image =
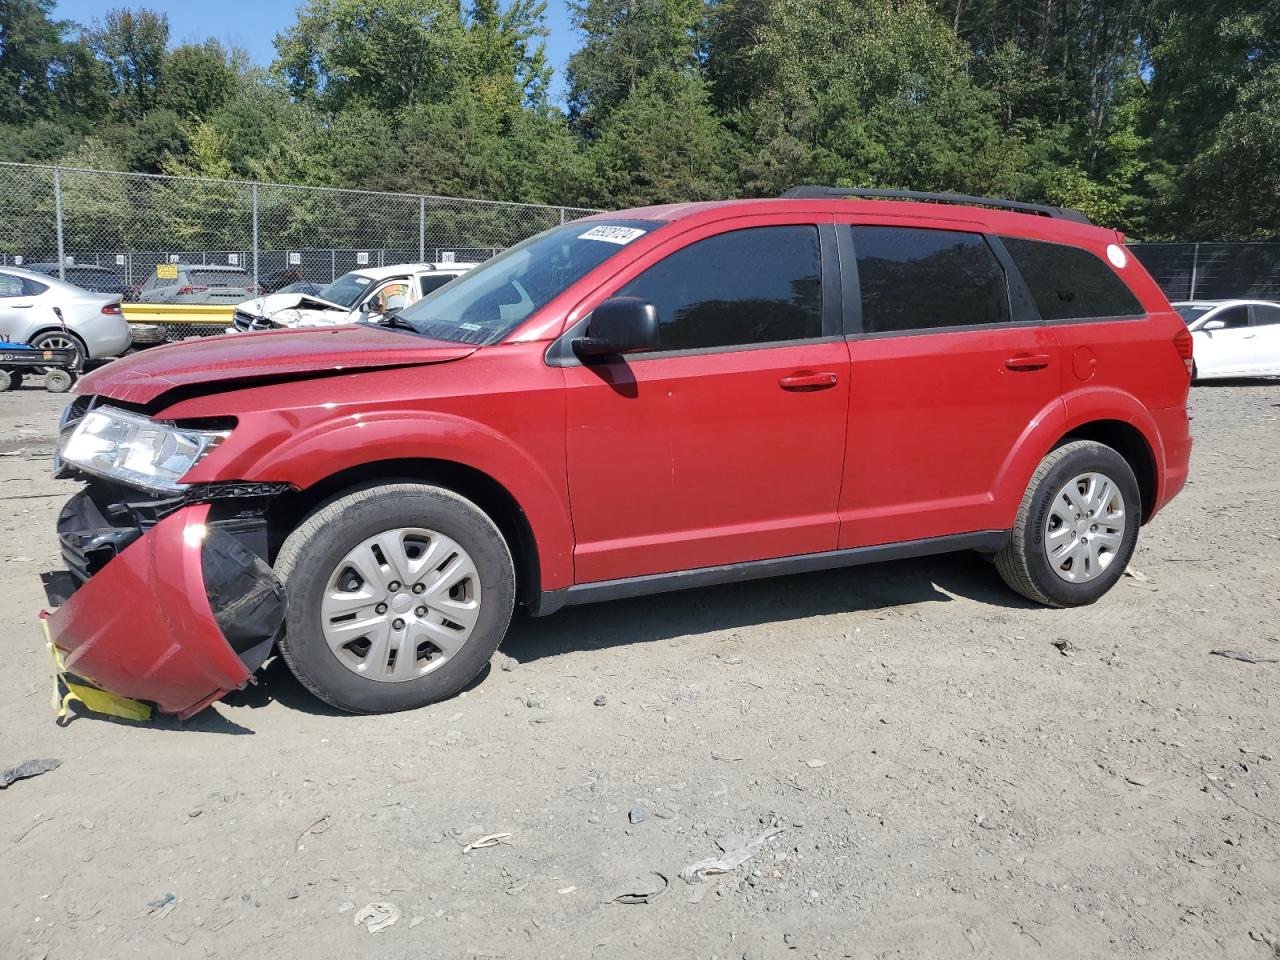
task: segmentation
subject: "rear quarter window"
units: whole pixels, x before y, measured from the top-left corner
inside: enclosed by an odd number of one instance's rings
[[[1142,316],[1146,313],[1137,299],[1124,282],[1102,259],[1088,250],[1064,244],[1009,237],[1000,238],[1026,283],[1043,319],[1047,321]]]

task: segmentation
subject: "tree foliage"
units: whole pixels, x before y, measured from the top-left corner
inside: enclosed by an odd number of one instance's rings
[[[304,0],[292,25],[276,38],[276,60],[264,69],[213,40],[171,46],[167,18],[144,8],[118,8],[85,28],[53,18],[54,0],[0,0],[0,159],[608,207],[740,195],[772,195],[798,182],[963,191],[1069,204],[1142,238],[1210,239],[1280,237],[1280,0],[572,0],[569,9],[582,43],[566,64],[565,108],[551,102],[544,0]]]

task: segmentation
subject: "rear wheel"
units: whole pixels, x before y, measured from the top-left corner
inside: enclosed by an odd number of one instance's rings
[[[77,371],[82,371],[88,358],[88,352],[83,342],[74,334],[61,330],[51,330],[39,334],[30,341],[31,346],[38,349],[52,349],[69,351],[72,355],[71,368]]]
[[[47,392],[56,393],[64,393],[71,389],[75,380],[74,375],[65,369],[51,368],[46,371],[44,379],[44,385]]]
[[[17,387],[20,382],[20,374],[15,374],[5,370],[0,370],[0,392],[4,392]]]
[[[275,562],[276,573],[285,584],[288,604],[280,652],[300,682],[324,701],[347,711],[369,713],[412,709],[453,696],[467,685],[493,656],[509,625],[515,598],[514,566],[507,544],[492,520],[471,502],[450,491],[422,484],[396,482],[353,491],[316,510],[286,539]]]
[[[1034,475],[1017,513],[1009,544],[996,556],[996,566],[1007,584],[1025,597],[1050,606],[1063,607],[1091,604],[1108,591],[1122,575],[1135,548],[1142,507],[1138,483],[1128,462],[1113,449],[1092,441],[1072,441],[1048,454]]]

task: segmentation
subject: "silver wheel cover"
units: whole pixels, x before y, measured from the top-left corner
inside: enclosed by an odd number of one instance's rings
[[[463,647],[477,624],[482,597],[479,574],[471,557],[458,543],[436,531],[423,528],[398,528],[370,537],[348,552],[337,564],[327,579],[321,610],[321,629],[329,648],[341,664],[359,676],[382,682],[401,682],[415,679],[438,669]]]
[[[1127,522],[1123,496],[1116,482],[1103,474],[1092,472],[1079,475],[1062,486],[1050,501],[1043,532],[1043,545],[1049,564],[1056,574],[1067,582],[1080,583],[1092,581],[1109,569],[1121,550]]]

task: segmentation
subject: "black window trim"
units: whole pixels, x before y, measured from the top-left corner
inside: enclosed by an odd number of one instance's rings
[[[822,299],[821,315],[822,329],[821,336],[774,341],[628,354],[619,361],[606,360],[585,365],[572,349],[572,340],[585,334],[590,318],[589,312],[569,326],[544,352],[545,364],[553,367],[604,366],[620,362],[626,363],[704,355],[725,354],[793,346],[834,343],[843,341],[841,310],[841,285],[842,271],[835,225],[829,219],[820,221],[803,220],[795,223],[772,223],[738,226],[700,238],[671,251],[667,256],[671,256],[701,241],[744,230],[791,226],[813,226],[818,230]]]
[[[868,223],[845,221],[837,224],[837,240],[840,256],[843,287],[843,315],[846,340],[856,340],[971,332],[1041,326],[1045,325],[1025,281],[997,236],[981,230],[957,227],[939,227],[909,223]],[[997,323],[934,326],[910,329],[866,332],[863,327],[861,291],[853,233],[853,227],[884,227],[902,229],[934,230],[942,232],[976,234],[984,240],[1004,272],[1009,320]]]
[[[1137,314],[1061,318],[1053,320],[1043,320],[1031,294],[1029,287],[1004,245],[1000,235],[990,235],[989,240],[998,246],[1008,260],[1008,268],[1012,275],[1016,275],[1030,302],[1031,308],[1037,317],[1041,317],[1041,322],[1052,327],[1067,325],[1074,325],[1136,321],[1144,321],[1149,319],[1150,315],[1145,306],[1129,286],[1122,278],[1118,278],[1138,304],[1141,312]],[[1018,237],[1010,235],[1011,239],[1069,247],[1073,249],[1083,250],[1103,263],[1104,267],[1111,268],[1108,264],[1090,250],[1081,246],[1035,237]],[[1137,260],[1130,253],[1131,258]]]

